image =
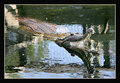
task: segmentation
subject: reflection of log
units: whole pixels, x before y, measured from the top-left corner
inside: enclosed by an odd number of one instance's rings
[[[108,22],[107,22],[105,28],[104,33],[105,35],[108,31]]]
[[[82,48],[75,46],[71,46],[69,41],[67,42],[61,43],[64,41],[62,39],[58,39],[54,42],[61,47],[64,47],[72,56],[76,55],[82,59],[87,68],[88,72],[89,73],[93,73],[94,70],[92,66],[91,65],[90,57],[88,57],[92,54],[90,53],[97,54],[97,51],[91,50],[89,50],[83,47],[84,48]]]
[[[104,60],[105,58],[104,64],[105,69],[106,68],[110,68],[111,67],[110,64],[110,59],[109,46],[109,42],[103,42],[104,47],[103,45],[104,55]]]
[[[107,22],[109,22],[109,18],[106,18],[105,21],[104,26],[104,30],[101,32],[104,34],[106,34],[108,31],[109,26],[108,28],[109,23]]]
[[[97,28],[98,33],[101,34],[102,30],[101,32],[101,25],[98,25]]]
[[[11,50],[11,52],[16,50],[19,49],[27,47],[29,45],[35,44],[36,43],[40,41],[43,41],[43,35],[42,34],[38,36],[34,36],[32,40],[33,41],[24,41],[21,43],[20,43],[13,45],[8,46],[7,49],[9,49],[10,52]]]
[[[15,16],[18,14],[18,9],[17,11],[16,5],[5,5],[5,10],[4,8],[5,12],[5,18],[7,25],[8,26],[10,27],[8,28],[17,29],[19,27],[19,23]]]

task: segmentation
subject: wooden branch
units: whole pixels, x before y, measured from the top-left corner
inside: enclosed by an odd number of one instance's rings
[[[94,56],[94,54],[98,54],[98,52],[94,50],[90,50],[83,47],[84,48],[81,48],[77,46],[71,46],[69,41],[62,43],[64,41],[62,39],[58,39],[54,42],[61,47],[65,48],[72,56],[76,55],[81,58],[87,68],[89,74],[93,73],[94,71],[94,69],[92,65],[91,64],[90,58],[89,57],[91,52]]]

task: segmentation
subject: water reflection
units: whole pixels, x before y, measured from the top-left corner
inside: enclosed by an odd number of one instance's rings
[[[60,25],[62,29],[62,28],[65,29],[64,31],[66,31],[66,32],[70,32],[70,33],[76,33],[76,32],[80,32],[81,34],[83,33],[83,28],[81,24],[63,24],[63,25]],[[58,31],[60,31],[58,27]],[[62,30],[61,32],[63,32]],[[64,27],[65,27],[65,28]],[[67,30],[66,30],[67,29]]]
[[[60,24],[56,27],[59,27],[57,31],[58,32],[67,33],[65,32],[72,33],[77,33],[75,32],[85,33],[86,29],[86,27],[89,27],[94,24],[95,30],[97,33],[91,37],[91,41],[90,39],[91,44],[87,43],[90,49],[94,49],[98,50],[100,54],[97,56],[92,56],[90,60],[91,60],[92,64],[95,68],[95,72],[91,75],[87,74],[86,68],[83,66],[84,64],[82,60],[77,56],[72,56],[63,48],[62,48],[55,44],[55,42],[48,39],[45,39],[42,34],[38,36],[29,35],[21,34],[16,31],[8,30],[5,34],[5,64],[5,73],[7,73],[7,77],[5,78],[115,78],[115,55],[116,57],[115,50],[115,37],[114,39],[115,34],[114,25],[113,20],[114,22],[114,16],[113,11],[112,12],[109,10],[113,10],[113,6],[107,8],[103,10],[105,8],[101,7],[94,7],[96,8],[90,7],[90,8],[86,6],[61,6],[63,7],[57,6],[57,8],[53,6],[50,7],[38,6],[33,7],[29,6],[18,6],[19,12],[19,16],[33,17],[43,21],[52,22],[50,23]],[[108,17],[111,16],[113,17],[109,19],[109,25],[110,31],[109,29],[109,34],[102,34],[103,29],[104,25],[103,19],[105,18],[108,13]],[[104,11],[108,8],[108,10],[105,14]],[[35,12],[31,14],[31,10]],[[94,20],[96,19],[100,19],[98,21]],[[91,13],[87,12],[92,12],[92,15]],[[100,15],[97,14],[100,13]],[[89,9],[91,8],[92,10]]]
[[[64,66],[67,66],[69,64],[75,63],[79,65],[83,65],[84,64],[81,59],[77,56],[70,56],[70,55],[65,49],[60,47],[57,45],[56,45],[54,41],[47,40],[43,40],[39,37],[38,36],[34,36],[32,42],[31,41],[27,43],[23,42],[26,44],[24,47],[19,46],[20,45],[24,44],[16,44],[11,47],[12,49],[14,46],[14,50],[8,49],[9,50],[6,54],[5,61],[6,65],[5,63],[6,70],[9,70],[5,72],[13,72],[14,67],[18,66],[24,66],[29,68],[42,68],[42,70],[40,71],[45,71],[43,70],[47,69],[45,72],[49,71],[50,72],[54,71],[49,69],[49,68],[53,69],[50,66],[56,65],[58,62],[58,66],[59,68],[59,64],[64,64]],[[91,49],[97,49],[100,53],[100,55],[98,56],[93,56],[91,57],[91,61],[94,67],[115,68],[115,42],[114,40],[110,40],[107,42],[101,41],[91,40],[91,44],[90,45],[88,44]],[[103,77],[103,78],[107,76],[111,78],[112,74],[106,75],[102,75],[104,74],[101,68],[96,71],[95,72],[93,76],[85,74],[87,73],[85,69],[85,73],[83,68],[80,73],[80,69],[79,67],[79,71],[75,69],[74,70],[76,70],[72,73],[68,75],[68,78],[99,78]],[[23,71],[23,74],[21,73],[17,73],[17,75],[21,75],[23,76],[19,76],[23,78],[25,77],[26,79],[27,77],[23,75],[24,73],[25,75],[29,74],[31,73],[27,73],[25,74]],[[73,69],[69,67],[66,68],[64,68],[64,72],[61,68],[60,71],[61,71],[65,74],[65,69]],[[32,75],[33,74],[35,73],[32,71],[26,70],[26,72],[31,72]],[[54,66],[55,71],[58,70],[57,66]],[[75,28],[71,27],[73,28],[66,26],[72,30]],[[18,47],[20,48],[15,48],[16,45],[18,45]],[[38,78],[39,78],[36,75],[34,76]],[[73,70],[68,70],[72,72]],[[11,70],[10,69],[10,67],[12,67]],[[36,73],[40,73],[40,72],[36,72]],[[64,77],[65,75],[63,75],[63,79]],[[36,71],[34,69],[32,70]],[[110,71],[113,72],[113,71],[114,70]],[[59,78],[59,73],[58,76]],[[48,63],[48,67],[47,65]],[[73,67],[75,68],[75,66]],[[109,70],[108,72],[110,72]],[[45,75],[44,73],[43,75]],[[42,66],[43,65],[45,66]],[[50,76],[50,73],[49,74]]]

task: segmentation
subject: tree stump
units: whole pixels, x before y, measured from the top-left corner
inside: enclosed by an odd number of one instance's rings
[[[63,43],[63,39],[57,39],[56,38],[55,43],[61,47],[65,48],[71,55],[72,56],[76,55],[81,58],[87,68],[88,73],[91,74],[94,72],[94,68],[91,64],[90,57],[92,53],[94,55],[97,54],[99,53],[95,50],[91,50],[86,47],[82,46],[80,48],[78,44],[81,44],[76,41],[76,43],[71,44],[71,42],[67,41]],[[83,42],[82,40],[81,42]],[[76,44],[76,45],[75,46],[75,44]]]

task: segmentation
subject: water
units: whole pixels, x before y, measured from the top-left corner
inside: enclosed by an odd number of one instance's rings
[[[82,34],[83,33],[83,29],[81,24],[65,24],[61,25],[56,26],[58,27],[57,32],[60,33],[65,33],[70,32],[73,33],[80,32]],[[62,30],[61,31],[61,29],[62,29]],[[66,31],[67,32],[65,32],[65,31]]]
[[[38,78],[36,79],[42,78],[46,79],[45,78],[49,79],[54,78],[61,79],[59,78],[69,79],[73,79],[94,78],[115,78],[116,76],[116,72],[115,68],[116,64],[115,58],[116,54],[115,49],[115,29],[112,21],[110,18],[110,27],[109,33],[105,34],[100,33],[99,35],[96,29],[97,33],[92,36],[91,39],[93,42],[91,46],[92,49],[96,49],[100,52],[99,56],[96,56],[92,57],[93,61],[93,64],[91,64],[95,67],[95,71],[92,75],[88,74],[86,68],[82,59],[77,56],[71,56],[64,48],[60,47],[53,41],[49,39],[38,37],[40,36],[35,36],[31,35],[26,37],[25,35],[17,32],[13,30],[7,30],[7,32],[5,35],[5,56],[4,54],[5,60],[5,78]],[[47,5],[49,6],[23,6],[20,10],[18,5],[19,15],[20,16],[36,18],[40,20],[45,21],[52,23],[57,24],[58,29],[57,30],[58,33],[75,33],[80,32],[82,35],[84,32],[84,26],[88,25],[89,28],[92,24],[96,28],[99,23],[102,27],[104,25],[102,20],[100,19],[96,22],[95,23],[94,18],[91,17],[87,18],[86,15],[92,15],[91,13],[86,10],[90,10],[89,7],[85,9],[82,9],[85,7],[79,6],[74,6],[76,5],[70,6],[51,6]],[[102,6],[97,8],[93,14],[95,15],[99,12],[103,12],[104,13],[99,15],[102,17],[105,12],[101,10],[103,8]],[[107,12],[113,12],[113,10],[109,11],[109,7],[106,7]],[[84,12],[76,11],[76,12],[73,10],[80,10]],[[32,10],[35,12],[33,13],[29,12]],[[70,14],[70,11],[75,12]],[[24,11],[21,11],[23,7]],[[87,19],[91,19],[88,22]],[[37,8],[34,11],[33,9]],[[38,12],[38,11],[42,11],[43,12]],[[49,15],[46,13],[47,11]],[[100,18],[100,17],[96,17],[96,18]],[[68,15],[69,17],[65,16]],[[78,19],[76,18],[81,17]],[[74,14],[79,14],[77,15]]]

